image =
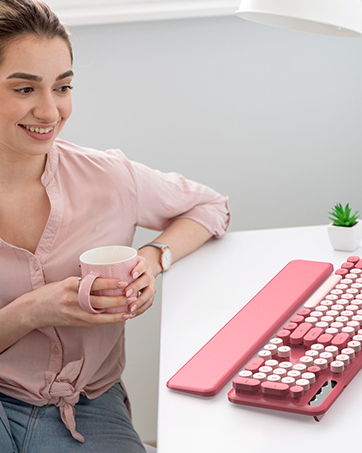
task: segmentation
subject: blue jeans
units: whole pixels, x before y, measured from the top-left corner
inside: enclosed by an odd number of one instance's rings
[[[88,453],[146,453],[139,437],[133,427],[125,402],[127,398],[120,384],[116,384],[97,399],[91,400],[81,395],[76,407],[76,428],[85,438],[85,443],[81,443],[74,439],[61,420],[59,409],[53,405],[39,407],[28,404],[0,393],[0,453],[71,453],[75,452]]]

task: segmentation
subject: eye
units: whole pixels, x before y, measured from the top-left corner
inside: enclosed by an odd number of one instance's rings
[[[26,87],[19,89],[15,89],[14,91],[18,93],[25,94],[29,94],[35,90],[31,87]]]
[[[55,91],[62,93],[66,93],[73,89],[73,86],[67,85],[66,85],[55,89]]]

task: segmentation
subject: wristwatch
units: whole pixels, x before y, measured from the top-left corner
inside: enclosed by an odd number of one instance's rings
[[[168,245],[157,242],[152,242],[147,244],[146,244],[139,248],[139,250],[145,247],[150,246],[157,248],[161,250],[161,253],[159,261],[162,271],[163,272],[167,271],[170,267],[172,262],[172,254],[171,250]]]

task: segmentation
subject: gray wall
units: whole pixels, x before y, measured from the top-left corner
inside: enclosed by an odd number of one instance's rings
[[[328,223],[327,212],[336,202],[350,202],[354,209],[362,209],[360,193],[361,166],[360,121],[362,66],[362,40],[325,37],[275,29],[243,21],[235,17],[224,17],[76,27],[71,28],[75,53],[74,114],[61,136],[76,143],[100,149],[120,148],[131,158],[164,171],[177,171],[192,179],[202,182],[229,196],[233,214],[231,230],[254,229]],[[125,377],[134,407],[134,421],[144,440],[156,438],[157,373],[160,300],[159,296],[153,310],[128,324],[128,368]],[[154,236],[141,230],[136,239],[137,246]]]

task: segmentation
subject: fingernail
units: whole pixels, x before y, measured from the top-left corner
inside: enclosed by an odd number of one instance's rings
[[[138,272],[134,272],[132,276],[134,280],[135,279],[138,278],[139,274]]]
[[[126,297],[132,296],[130,295],[133,294],[133,291],[134,290],[130,289],[126,292]]]
[[[128,284],[127,282],[120,281],[116,283],[116,286],[122,288],[126,287]]]
[[[136,301],[137,299],[137,297],[131,297],[127,299],[126,300],[126,301],[128,304]]]
[[[138,307],[137,306],[135,303],[131,308],[130,306],[130,310],[132,313],[136,311]]]

